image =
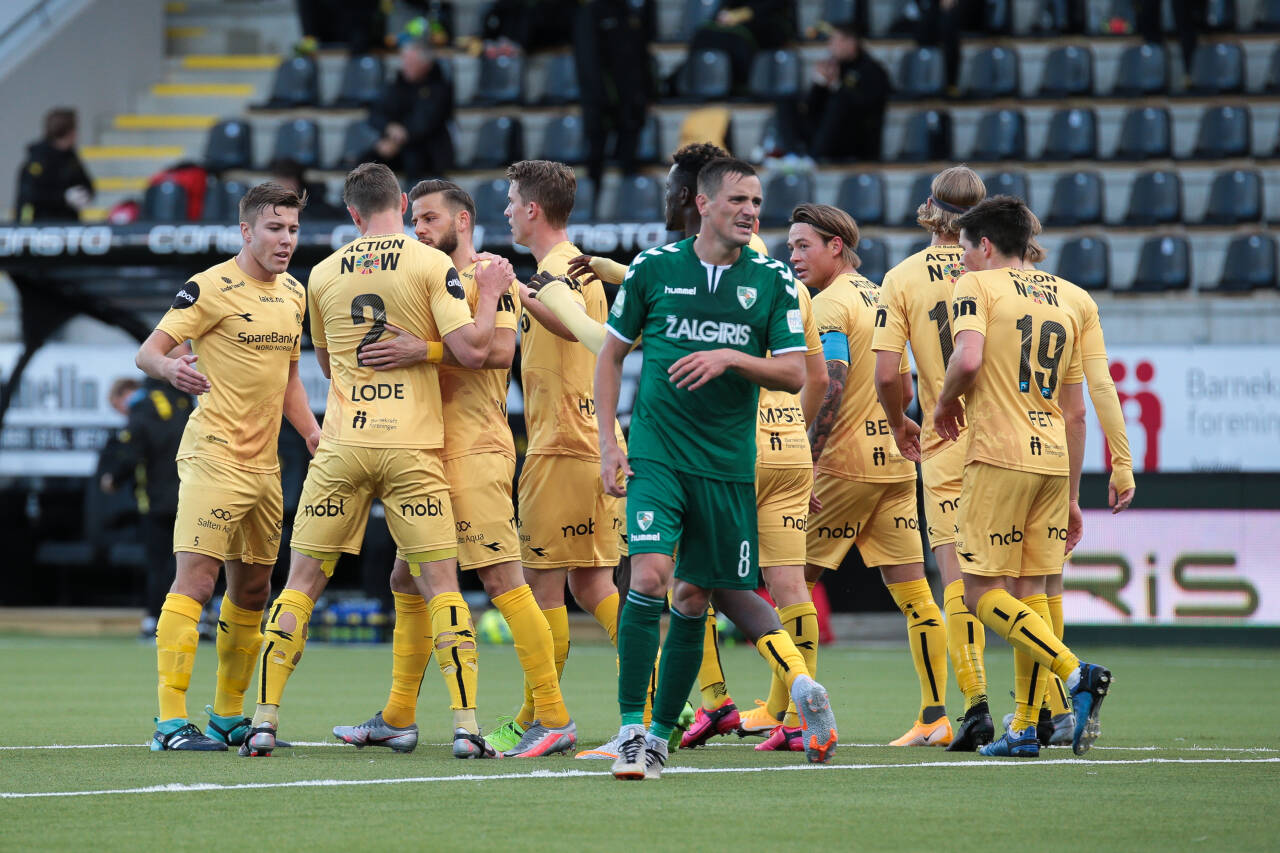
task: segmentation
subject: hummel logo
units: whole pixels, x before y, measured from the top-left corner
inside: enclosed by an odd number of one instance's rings
[[[239,314],[234,315],[243,318],[246,322],[252,322],[251,313],[243,313]]]

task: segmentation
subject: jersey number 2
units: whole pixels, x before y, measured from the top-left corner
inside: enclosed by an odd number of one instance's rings
[[[361,294],[352,299],[351,310],[351,318],[354,325],[358,326],[366,323],[365,308],[371,309],[373,321],[371,328],[365,335],[356,349],[357,364],[361,363],[363,349],[368,345],[377,341],[385,330],[386,318],[385,305],[381,297],[376,294]]]

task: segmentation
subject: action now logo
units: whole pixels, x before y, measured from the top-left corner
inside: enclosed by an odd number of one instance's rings
[[[688,340],[698,342],[728,344],[745,347],[750,341],[751,327],[745,324],[713,321],[700,321],[668,315],[664,335],[672,340]]]

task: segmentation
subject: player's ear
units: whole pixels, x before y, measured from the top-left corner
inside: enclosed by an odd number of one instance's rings
[[[831,238],[827,245],[828,251],[832,258],[837,258],[841,257],[844,249],[844,244],[842,238],[837,235]]]
[[[408,202],[407,195],[403,191],[400,195],[400,212],[402,216],[407,211],[408,207]]]
[[[240,221],[240,227],[243,241],[247,244],[251,242],[252,238],[252,228],[248,222]]]

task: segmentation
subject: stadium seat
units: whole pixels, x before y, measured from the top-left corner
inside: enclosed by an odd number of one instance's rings
[[[1050,119],[1046,143],[1042,156],[1044,160],[1062,161],[1080,159],[1097,159],[1097,116],[1092,108],[1073,108],[1055,110]]]
[[[269,108],[290,108],[318,106],[320,101],[318,65],[313,57],[305,56],[296,56],[282,61],[276,71],[270,96],[265,106]]]
[[[864,5],[864,0],[825,0],[822,9],[822,21],[830,23],[838,23],[855,22],[859,16],[859,7]],[[868,10],[864,8],[861,14],[866,15]]]
[[[1264,84],[1264,91],[1269,94],[1276,94],[1280,93],[1280,44],[1276,48],[1273,52],[1268,65],[1268,69]]]
[[[1092,52],[1088,47],[1072,45],[1052,49],[1044,62],[1041,80],[1038,92],[1041,98],[1058,98],[1090,96],[1093,89],[1093,70],[1094,60]]]
[[[481,105],[502,105],[519,103],[523,100],[524,84],[524,58],[518,55],[500,55],[493,57],[483,57],[480,62],[479,78],[474,99],[475,103]]]
[[[1102,290],[1108,288],[1110,279],[1109,260],[1109,248],[1105,238],[1100,237],[1082,236],[1064,241],[1058,255],[1057,275],[1087,290]]]
[[[1163,46],[1146,43],[1125,48],[1121,54],[1117,75],[1112,94],[1121,97],[1143,97],[1167,92],[1169,75],[1167,55]]]
[[[889,268],[888,259],[888,248],[884,240],[872,238],[861,238],[855,250],[861,262],[857,272],[879,285]]]
[[[239,202],[250,186],[238,181],[225,181],[211,180],[207,186],[202,221],[209,223],[226,224],[239,222]]]
[[[187,192],[181,185],[172,181],[164,181],[148,187],[144,194],[142,209],[142,218],[147,221],[166,222],[183,222],[187,220]]]
[[[381,137],[381,133],[364,119],[356,119],[348,124],[344,131],[341,151],[336,166],[339,170],[349,170],[360,164],[374,145]]]
[[[1208,0],[1204,5],[1204,19],[1205,29],[1211,32],[1223,32],[1234,31],[1237,25],[1236,0]]]
[[[571,165],[580,164],[586,162],[587,152],[585,136],[581,118],[576,113],[556,117],[545,126],[540,152],[543,159],[554,160]]]
[[[1254,27],[1258,32],[1280,32],[1280,0],[1261,0],[1257,4],[1257,15]]]
[[[1210,224],[1233,225],[1250,222],[1261,222],[1263,218],[1263,180],[1259,171],[1234,169],[1219,172],[1214,177],[1210,188],[1209,199],[1204,222]]]
[[[1001,109],[985,113],[980,117],[977,127],[977,139],[969,158],[977,161],[1026,160],[1026,124],[1025,117],[1019,110]]]
[[[230,119],[219,122],[212,127],[207,135],[204,162],[207,170],[217,173],[232,169],[251,169],[253,156],[252,126],[246,122],[238,119]]]
[[[791,250],[788,246],[788,235],[783,235],[769,242],[767,246],[769,257],[780,260],[790,265]]]
[[[681,20],[683,25],[680,34],[680,40],[687,42],[693,37],[694,33],[702,24],[712,20],[719,6],[719,0],[686,0]]]
[[[1019,96],[1019,66],[1017,52],[1011,49],[997,46],[980,50],[969,63],[965,95],[970,98],[983,100],[1015,97]]]
[[[1229,242],[1221,276],[1214,289],[1222,291],[1244,291],[1275,288],[1277,283],[1276,241],[1271,235],[1255,233],[1237,236]]]
[[[714,100],[723,100],[729,96],[732,85],[732,75],[729,55],[725,51],[713,49],[701,49],[690,53],[677,78],[677,92],[680,97],[697,101]]]
[[[1201,116],[1193,158],[1202,159],[1222,159],[1250,156],[1252,146],[1250,112],[1248,106],[1216,106],[1207,108]]]
[[[899,62],[896,96],[907,99],[917,99],[941,97],[946,89],[945,68],[942,52],[935,47],[918,47],[905,52]]]
[[[1178,172],[1163,170],[1152,170],[1138,175],[1131,189],[1128,208],[1123,221],[1124,225],[1139,226],[1161,225],[1182,221],[1182,188]]]
[[[1133,108],[1124,113],[1117,149],[1113,157],[1118,160],[1137,161],[1172,157],[1172,122],[1169,111],[1165,108],[1147,106]]]
[[[480,126],[471,167],[475,169],[491,169],[504,168],[511,163],[524,159],[523,126],[521,120],[515,116],[499,116],[487,119]]]
[[[1102,178],[1097,172],[1085,171],[1063,173],[1055,180],[1048,214],[1045,220],[1045,225],[1060,226],[1070,226],[1101,223],[1104,209]]]
[[[835,206],[843,210],[853,217],[860,227],[870,224],[882,225],[886,223],[885,198],[885,189],[882,175],[876,171],[845,176],[838,187]]]
[[[590,178],[582,177],[577,180],[574,199],[574,204],[568,221],[573,224],[582,224],[594,222],[596,218],[595,213],[597,194],[595,183]]]
[[[356,55],[349,58],[344,68],[338,96],[332,106],[342,108],[367,108],[376,103],[381,97],[384,85],[385,73],[384,66],[381,58],[373,55]]]
[[[902,147],[897,158],[897,162],[923,162],[949,159],[952,151],[952,124],[950,112],[930,109],[914,113],[906,120]]]
[[[762,160],[768,157],[785,155],[787,148],[787,144],[783,134],[781,122],[777,113],[773,112],[767,116],[761,128],[760,138],[757,146],[757,150],[752,153],[753,160]]]
[[[648,175],[623,176],[617,191],[611,220],[618,222],[659,222],[664,220],[664,208],[665,188],[659,181]]]
[[[931,189],[934,173],[923,173],[916,176],[911,185],[902,214],[899,219],[900,224],[906,226],[915,226],[919,206],[925,202],[931,194]]]
[[[295,119],[282,123],[277,129],[273,150],[272,159],[285,158],[292,158],[305,168],[316,168],[321,165],[320,130],[316,121],[308,119]]]
[[[1215,44],[1201,43],[1196,50],[1193,61],[1189,91],[1196,94],[1206,94],[1213,95],[1244,92],[1244,55],[1239,43],[1219,43]]]
[[[557,53],[550,58],[547,68],[545,89],[541,99],[542,103],[552,105],[576,104],[581,100],[581,94],[574,55],[570,53]]]
[[[753,61],[747,90],[755,97],[771,100],[799,95],[803,82],[803,65],[797,51],[780,49],[769,51],[763,51],[757,54]]]
[[[643,163],[652,163],[659,162],[663,156],[666,149],[662,147],[660,122],[656,113],[650,112],[647,117],[638,141],[636,155],[638,162]]]
[[[486,226],[506,225],[506,219],[504,213],[508,203],[508,181],[503,178],[484,182],[473,189],[473,197],[476,207],[476,219],[478,224]]]
[[[1001,195],[1011,195],[1021,199],[1029,204],[1029,185],[1026,173],[1019,171],[1001,171],[989,175],[983,178],[988,196]]]
[[[792,211],[798,204],[812,201],[815,195],[815,181],[812,175],[807,173],[791,174],[774,174],[769,178],[764,188],[765,208],[760,218],[762,227],[783,227],[787,225]]]
[[[1191,271],[1189,243],[1182,236],[1153,236],[1145,240],[1141,246],[1137,270],[1131,289],[1136,292],[1156,292],[1172,290],[1185,290],[1189,288]]]

